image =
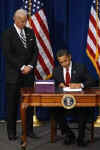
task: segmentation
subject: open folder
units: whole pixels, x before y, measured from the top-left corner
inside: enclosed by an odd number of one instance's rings
[[[68,92],[81,92],[82,90],[82,88],[73,89],[69,87],[65,87],[64,89],[63,87],[63,91]]]

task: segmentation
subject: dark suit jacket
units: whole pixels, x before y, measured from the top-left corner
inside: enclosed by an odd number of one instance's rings
[[[71,77],[71,81],[69,82],[74,83],[83,83],[85,88],[86,87],[96,86],[96,82],[95,81],[90,75],[88,71],[84,65],[82,64],[72,63],[72,68]],[[65,83],[63,73],[63,69],[59,64],[58,66],[54,68],[53,74],[53,78],[55,81],[55,86],[58,87],[58,86],[61,82]]]
[[[18,34],[14,26],[11,26],[3,35],[3,48],[5,59],[6,75],[6,82],[9,83],[16,83],[19,78],[21,74],[20,73],[20,68],[24,65],[32,65],[33,67],[34,68],[36,65],[38,53],[38,49],[36,43],[35,34],[34,36],[33,30],[30,29],[25,27],[25,31],[27,42],[27,48],[24,48],[23,43],[22,43]],[[33,81],[34,79],[34,71],[32,70],[30,73],[31,76],[30,77]]]

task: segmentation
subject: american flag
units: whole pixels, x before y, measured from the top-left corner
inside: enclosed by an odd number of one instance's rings
[[[52,49],[50,42],[49,30],[48,28],[46,16],[44,10],[44,2],[43,4],[42,0],[23,0],[23,7],[28,13],[30,12],[31,14],[28,20],[27,25],[28,27],[32,28],[35,34],[36,38],[37,44],[39,51],[38,59],[36,68],[35,69],[35,75],[36,79],[43,80],[41,79],[46,79],[50,76],[51,76],[54,65],[54,59]]]
[[[100,0],[93,0],[93,2],[91,8],[89,23],[89,26],[87,40],[87,47],[86,52],[88,56],[92,62],[96,70],[99,77],[100,77]]]

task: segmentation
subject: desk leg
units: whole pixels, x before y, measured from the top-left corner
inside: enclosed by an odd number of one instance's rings
[[[54,143],[55,142],[56,132],[56,122],[53,116],[51,116],[51,121],[50,119],[51,123],[50,122],[51,126],[51,143]]]
[[[23,103],[21,103],[20,108],[21,117],[22,125],[22,135],[21,139],[22,141],[21,146],[24,150],[25,149],[27,144],[26,139],[26,110],[28,106],[29,105],[27,105]]]

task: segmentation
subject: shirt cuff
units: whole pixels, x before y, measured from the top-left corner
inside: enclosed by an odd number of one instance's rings
[[[84,88],[84,86],[82,82],[81,84],[81,88]]]
[[[24,69],[25,65],[23,65],[20,69],[22,72]]]
[[[28,65],[29,67],[33,69],[33,66],[32,65]]]

